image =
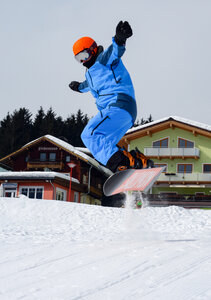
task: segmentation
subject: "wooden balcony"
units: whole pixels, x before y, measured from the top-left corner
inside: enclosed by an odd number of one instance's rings
[[[38,169],[44,169],[46,168],[51,169],[55,170],[53,169],[61,170],[65,167],[64,166],[63,162],[55,161],[45,161],[35,160],[31,160],[27,162],[27,170]]]
[[[199,159],[200,155],[200,150],[197,148],[144,148],[144,153],[147,157],[160,159],[167,158],[173,159],[178,158],[186,159],[187,158]]]
[[[194,184],[201,185],[206,184],[210,185],[211,183],[211,173],[176,173],[174,174],[162,173],[159,177],[157,182],[159,183],[178,184]]]

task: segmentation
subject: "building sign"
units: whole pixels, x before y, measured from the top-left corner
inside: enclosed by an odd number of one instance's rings
[[[56,147],[40,147],[39,146],[38,151],[56,151],[59,149]]]

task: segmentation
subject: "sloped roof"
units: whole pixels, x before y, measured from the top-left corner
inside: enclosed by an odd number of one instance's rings
[[[0,158],[0,162],[5,160],[14,155],[16,155],[31,146],[43,140],[44,140],[48,141],[70,153],[78,157],[82,160],[88,163],[105,174],[105,175],[109,176],[113,173],[110,170],[105,167],[101,165],[94,159],[85,153],[82,153],[84,152],[78,150],[77,148],[66,142],[62,140],[51,135],[46,135],[39,138],[28,143],[18,150],[5,157],[1,159]]]
[[[193,128],[199,131],[200,131],[200,133],[204,132],[204,134],[208,134],[211,138],[211,125],[205,124],[199,122],[176,116],[170,116],[152,122],[129,129],[123,139],[126,138],[135,137],[136,134],[138,134],[138,132],[146,131],[152,128],[157,127],[162,124],[173,122],[176,124],[183,124],[184,126]]]
[[[211,131],[211,125],[204,124],[199,122],[186,119],[181,117],[175,116],[169,116],[149,123],[132,128],[127,131],[127,134],[152,126],[157,125],[155,124],[163,123],[163,122],[172,120],[177,121],[181,123],[182,123],[193,126],[204,130]]]

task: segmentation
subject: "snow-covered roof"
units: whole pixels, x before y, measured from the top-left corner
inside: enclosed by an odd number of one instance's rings
[[[144,129],[148,127],[150,127],[163,122],[172,120],[189,125],[195,127],[208,131],[211,131],[211,125],[204,124],[196,121],[194,121],[184,118],[176,116],[169,116],[149,123],[132,128],[127,131],[127,134],[133,133],[133,132]]]
[[[104,173],[108,176],[112,175],[112,173],[110,170],[103,166],[99,164],[96,160],[85,153],[81,151],[77,148],[66,142],[62,140],[51,135],[46,135],[42,137],[28,143],[21,148],[24,148],[28,146],[29,146],[37,141],[42,138],[46,138],[47,140],[52,142],[65,150],[73,153],[77,156],[84,160],[99,170]]]
[[[19,171],[17,172],[10,171],[6,172],[0,172],[0,179],[5,179],[3,180],[10,179],[38,179],[51,180],[57,178],[55,177],[63,179],[70,181],[70,177],[69,174],[56,172],[48,171]],[[71,181],[79,184],[80,182],[76,179],[71,177]]]
[[[89,149],[84,147],[74,147],[79,151],[85,153],[89,155],[92,155]]]

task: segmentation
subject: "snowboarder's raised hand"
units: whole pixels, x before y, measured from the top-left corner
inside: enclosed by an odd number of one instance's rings
[[[118,45],[124,45],[126,41],[126,39],[132,36],[133,34],[132,29],[130,25],[127,21],[120,21],[117,26],[116,29],[115,41]]]
[[[72,89],[74,91],[80,92],[78,88],[80,84],[80,82],[74,81],[72,81],[69,85],[70,89]]]

